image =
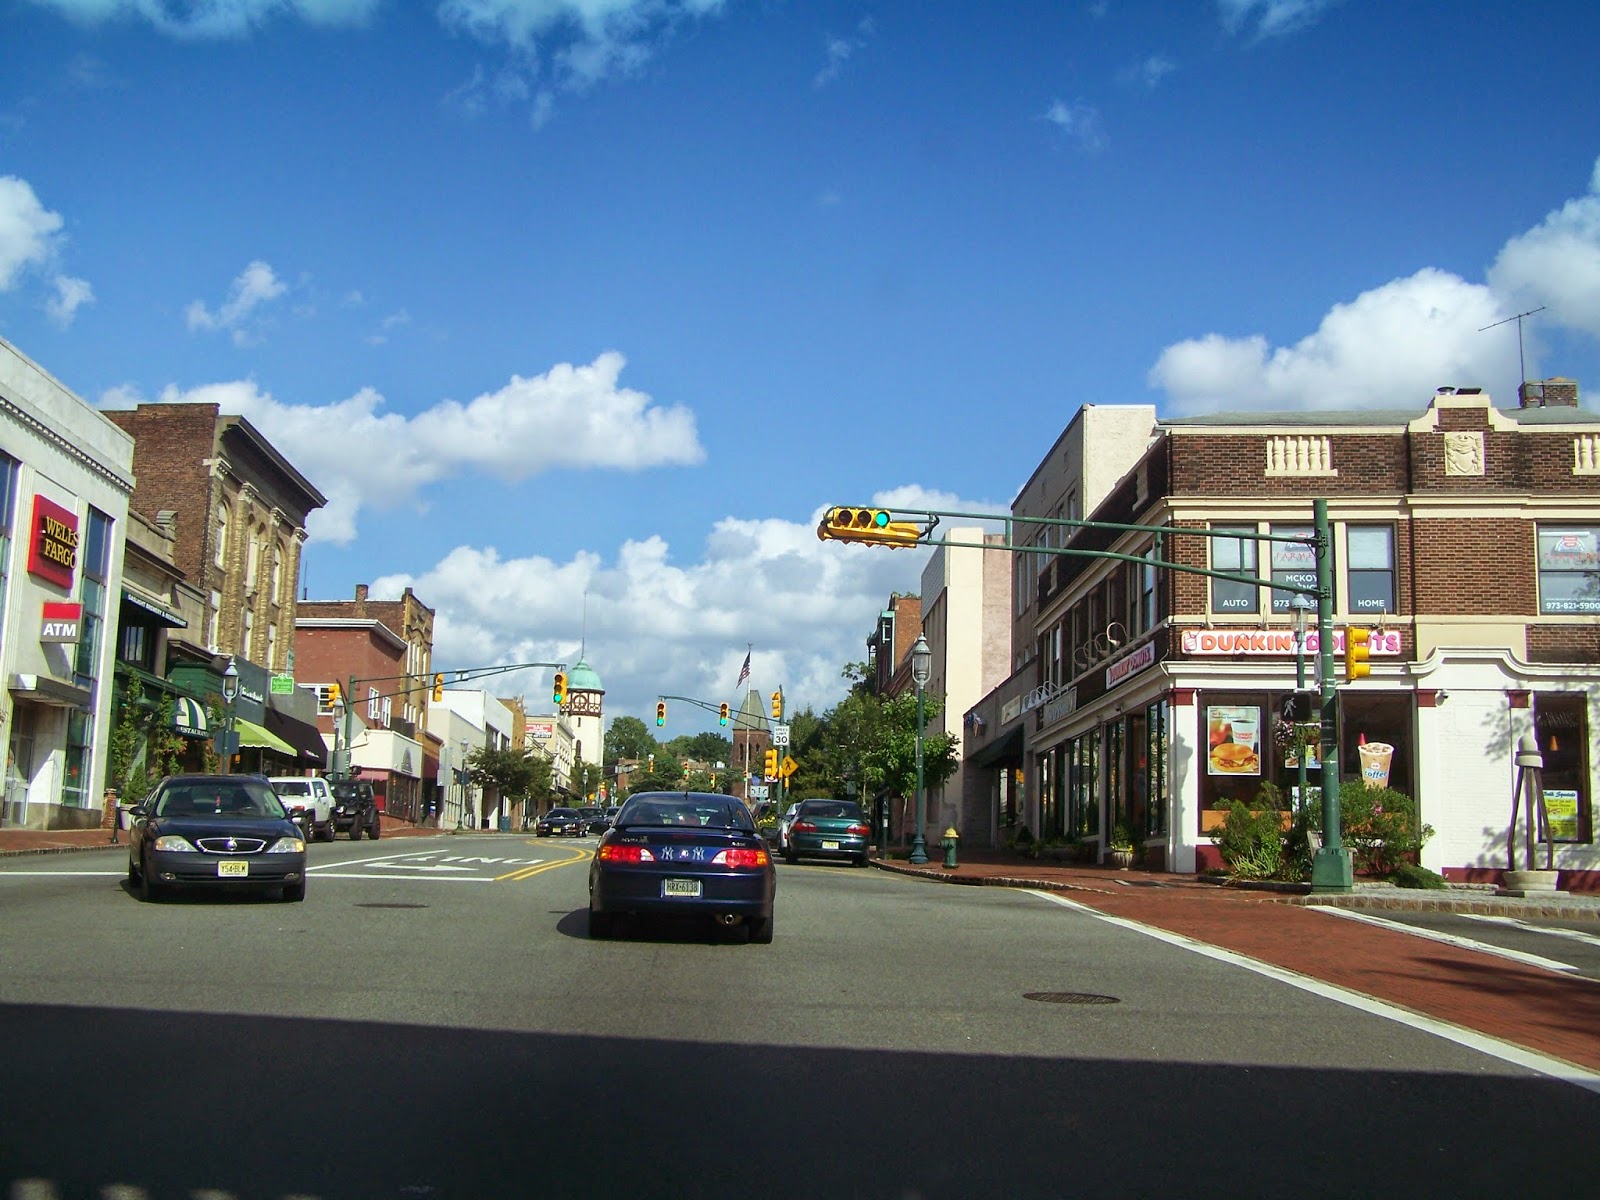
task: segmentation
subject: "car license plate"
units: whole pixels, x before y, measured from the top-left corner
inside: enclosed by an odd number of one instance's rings
[[[701,893],[701,881],[690,879],[663,879],[662,884],[662,897],[699,897]]]
[[[223,861],[218,863],[218,873],[220,877],[246,877],[249,873],[249,861]]]
[[[839,849],[839,842],[837,841],[824,840],[822,843],[822,848],[827,851],[835,851]]]

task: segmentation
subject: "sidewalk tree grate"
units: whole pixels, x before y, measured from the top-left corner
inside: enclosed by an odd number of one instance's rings
[[[422,909],[428,907],[426,904],[401,902],[366,902],[356,904],[355,907],[378,909]]]
[[[1120,998],[1097,994],[1069,992],[1034,992],[1024,994],[1025,999],[1046,1003],[1084,1005],[1106,1005],[1120,1003]]]

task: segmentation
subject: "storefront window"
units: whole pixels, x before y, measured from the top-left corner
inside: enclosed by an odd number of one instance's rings
[[[1276,536],[1298,536],[1306,538],[1306,542],[1289,542],[1271,541],[1270,546],[1271,576],[1274,583],[1313,588],[1317,587],[1316,558],[1314,543],[1315,531],[1313,527],[1301,525],[1274,525],[1270,531]],[[1275,587],[1272,593],[1272,611],[1277,614],[1290,613],[1292,597],[1298,593]]]
[[[1340,700],[1340,776],[1342,780],[1361,778],[1373,786],[1388,787],[1416,798],[1412,749],[1413,703],[1409,694],[1347,693]]]
[[[1200,789],[1202,833],[1214,827],[1234,801],[1249,803],[1256,798],[1263,776],[1263,755],[1269,753],[1270,738],[1263,722],[1268,698],[1262,693],[1207,692],[1198,710],[1199,744],[1207,747],[1207,756],[1199,777]]]
[[[1542,782],[1546,810],[1553,840],[1560,842],[1588,843],[1594,838],[1587,756],[1588,741],[1587,698],[1582,694],[1538,693],[1534,698],[1535,730],[1543,759]]]
[[[1147,839],[1165,836],[1167,832],[1168,794],[1167,779],[1167,728],[1170,714],[1167,702],[1161,701],[1148,707],[1145,714],[1142,769],[1144,798],[1143,834]]]
[[[1222,537],[1211,537],[1211,569],[1249,576],[1257,576],[1256,541],[1247,539]],[[1211,582],[1212,611],[1222,613],[1253,613],[1258,611],[1259,601],[1256,585],[1213,578]],[[1233,531],[1255,533],[1254,528],[1228,527],[1217,527],[1226,532]]]
[[[1350,526],[1347,531],[1347,577],[1349,597],[1349,608],[1352,613],[1387,613],[1396,611],[1395,598],[1394,545],[1392,526]]]
[[[1056,787],[1056,765],[1058,750],[1052,749],[1036,756],[1036,771],[1039,796],[1039,824],[1038,837],[1045,838],[1059,836],[1060,820],[1060,805]]]
[[[1093,837],[1099,833],[1098,790],[1099,766],[1099,731],[1092,731],[1071,740],[1068,745],[1068,832],[1075,837]]]
[[[1540,610],[1541,614],[1600,613],[1600,527],[1557,527],[1541,526],[1538,531],[1538,570]]]
[[[68,713],[67,734],[64,759],[65,773],[62,786],[61,803],[67,807],[85,807],[91,754],[92,720],[88,714],[73,710]]]
[[[1132,826],[1132,809],[1134,798],[1129,795],[1127,787],[1128,774],[1125,756],[1127,747],[1126,726],[1121,718],[1110,721],[1105,727],[1105,767],[1108,816],[1108,828],[1112,829],[1121,824]]]

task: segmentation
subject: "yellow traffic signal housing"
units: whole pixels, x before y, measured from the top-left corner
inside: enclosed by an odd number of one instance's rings
[[[330,707],[338,706],[341,702],[341,689],[339,683],[335,682],[329,685],[328,690],[328,700]]]
[[[432,699],[435,701],[442,701],[444,686],[444,678],[443,674],[437,673],[433,676],[433,686]]]
[[[655,719],[657,726],[664,726],[666,722],[667,708],[665,701],[658,701],[656,705],[656,715]]]
[[[774,749],[766,749],[764,757],[764,776],[768,778],[779,778],[779,766],[778,751]]]
[[[826,512],[818,526],[817,533],[820,540],[842,540],[897,547],[907,547],[919,544],[925,531],[915,522],[893,520],[889,510],[868,508],[836,506]]]
[[[567,676],[562,672],[558,671],[554,674],[552,690],[553,703],[558,706],[565,704],[567,700]]]
[[[781,720],[783,713],[783,700],[781,691],[776,691],[771,694],[771,711],[772,717],[776,720]]]
[[[730,705],[726,702],[722,702],[719,707],[719,724],[725,726],[729,723],[730,715]]]
[[[1350,682],[1370,675],[1369,657],[1372,631],[1368,628],[1351,626],[1345,629],[1344,656],[1346,682]]]

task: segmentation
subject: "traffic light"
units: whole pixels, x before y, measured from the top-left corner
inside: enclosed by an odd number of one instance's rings
[[[564,672],[557,671],[554,675],[552,692],[554,704],[558,706],[565,704],[567,700],[567,677]]]
[[[442,701],[444,686],[444,676],[441,672],[433,675],[433,686],[432,699],[435,701]]]
[[[781,720],[783,713],[783,700],[781,690],[772,693],[771,698],[771,713],[774,720]]]
[[[336,682],[329,684],[328,693],[328,702],[330,707],[337,707],[341,702],[341,692],[340,685]]]
[[[842,540],[897,547],[907,547],[917,545],[923,537],[923,528],[915,522],[894,521],[889,510],[880,509],[836,506],[826,512],[816,530],[820,540]]]
[[[1371,674],[1369,664],[1372,631],[1366,627],[1346,627],[1344,647],[1345,679],[1348,683]]]
[[[655,721],[658,727],[665,725],[666,721],[667,707],[665,701],[658,701],[656,705],[656,712]]]
[[[778,751],[774,748],[770,748],[765,751],[764,758],[764,776],[768,778],[779,778],[779,766]]]
[[[729,723],[730,715],[730,705],[726,702],[722,702],[719,707],[719,724],[724,727]]]

